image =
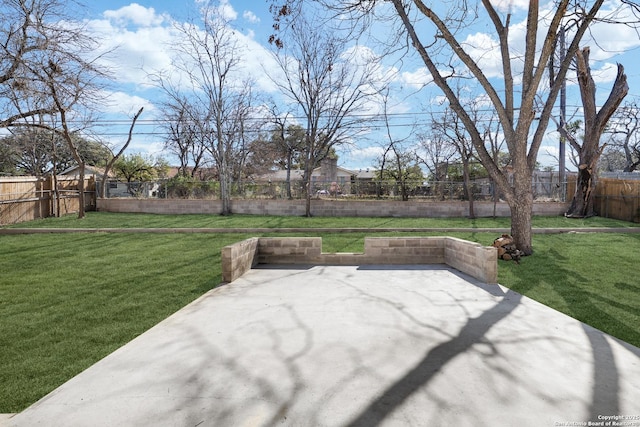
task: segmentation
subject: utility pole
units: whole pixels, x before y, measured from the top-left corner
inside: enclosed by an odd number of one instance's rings
[[[559,143],[559,183],[561,190],[562,201],[565,201],[566,197],[566,167],[565,163],[566,159],[565,151],[566,147],[566,141],[561,132]],[[562,84],[560,92],[560,116],[559,125],[561,129],[565,128],[566,106],[566,78],[564,78]],[[560,29],[559,37],[560,49],[560,64],[564,62],[566,54],[565,37],[565,29],[563,25]]]

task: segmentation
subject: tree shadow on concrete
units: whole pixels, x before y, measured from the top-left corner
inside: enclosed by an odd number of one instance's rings
[[[459,355],[469,350],[473,345],[483,342],[486,334],[491,328],[509,315],[520,303],[521,295],[509,290],[499,303],[475,318],[470,318],[457,336],[431,349],[415,367],[409,371],[386,390],[347,425],[353,427],[370,427],[379,425],[397,408],[405,402],[410,396],[430,382],[440,370]]]
[[[233,341],[218,341],[211,338],[216,328],[203,328],[187,322],[181,322],[171,327],[171,335],[180,339],[177,343],[166,339],[159,340],[149,353],[157,356],[154,360],[138,359],[118,368],[129,370],[145,370],[149,364],[167,367],[157,372],[160,376],[146,379],[145,383],[137,382],[130,383],[130,388],[115,386],[110,388],[111,392],[100,396],[105,400],[135,399],[144,394],[147,400],[138,410],[115,416],[114,420],[132,425],[164,425],[170,423],[174,425],[237,425],[240,416],[247,425],[272,426],[286,424],[289,409],[295,404],[304,385],[299,362],[313,347],[313,332],[302,320],[294,308],[286,303],[264,309],[263,320],[244,324],[237,331],[241,336],[244,331],[252,336],[262,336],[259,346],[253,349],[264,354],[273,354],[278,363],[273,367],[278,373],[276,382],[274,372],[256,369],[248,362],[258,359],[258,355],[239,354]],[[300,338],[294,349],[286,338],[295,332]],[[276,311],[285,323],[277,324],[270,321],[271,314]],[[147,386],[159,391],[164,384],[166,394],[148,394]],[[183,356],[169,361],[167,356]],[[171,346],[178,350],[166,350]]]

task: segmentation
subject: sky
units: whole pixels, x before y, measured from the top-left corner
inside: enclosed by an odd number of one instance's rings
[[[170,46],[175,43],[176,34],[172,21],[182,22],[196,15],[199,0],[139,0],[135,2],[119,0],[85,0],[88,9],[83,12],[87,27],[103,45],[103,49],[115,49],[108,59],[108,66],[113,70],[114,82],[109,93],[104,95],[109,102],[104,111],[104,126],[97,130],[116,148],[125,141],[129,121],[140,107],[145,107],[128,153],[141,153],[164,156],[171,164],[176,162],[162,149],[163,139],[155,120],[160,114],[161,93],[150,83],[150,74],[171,68]],[[279,96],[272,81],[265,76],[265,70],[277,68],[269,52],[271,48],[267,41],[272,29],[272,18],[267,0],[221,0],[220,5],[236,30],[243,49],[245,73],[253,75],[255,90],[275,99]],[[601,103],[612,85],[618,61],[624,65],[627,72],[630,89],[627,100],[638,102],[640,97],[640,39],[635,31],[623,26],[614,27],[601,25],[593,28],[592,34],[599,39],[599,44],[592,46],[591,63]],[[416,57],[409,57],[400,64],[395,57],[384,64],[385,71],[394,73],[394,88],[391,92],[394,126],[399,138],[408,131],[409,125],[423,117],[422,106],[436,103],[443,95],[430,83],[430,77]],[[367,135],[338,151],[340,166],[354,170],[377,166],[377,159],[383,150],[384,135],[371,128]],[[465,38],[466,45],[478,50],[494,43],[487,24],[480,22],[477,26],[468,30]],[[539,161],[544,165],[557,166],[558,134],[550,129],[540,151]],[[498,78],[500,71],[499,56],[493,52],[483,54],[481,64],[491,78]],[[570,113],[578,108],[580,100],[575,84],[569,80],[567,105]],[[521,41],[524,26],[514,18],[511,34],[515,44]],[[527,3],[522,0],[495,0],[496,3],[510,3],[515,12],[522,12]],[[604,4],[614,5],[618,0],[612,0]]]

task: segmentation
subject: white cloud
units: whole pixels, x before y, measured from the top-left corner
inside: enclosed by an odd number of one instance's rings
[[[116,10],[103,13],[104,19],[91,20],[86,23],[87,28],[95,39],[101,41],[101,50],[111,52],[102,58],[102,64],[109,69],[115,81],[121,83],[132,83],[138,85],[138,89],[144,89],[149,83],[148,74],[149,70],[168,68],[172,62],[167,47],[172,44],[177,34],[169,18],[163,15],[157,15],[153,8],[144,8],[135,4]]]
[[[611,23],[599,22],[590,27],[580,46],[591,46],[591,61],[605,61],[632,49],[640,47],[640,39],[636,30],[631,26]],[[487,77],[492,78],[501,78],[503,72],[501,55],[498,41],[493,30],[487,32],[483,31],[468,34],[461,44],[465,50],[476,61]],[[514,14],[509,31],[509,46],[514,76],[518,85],[523,65],[523,57],[525,46],[525,37],[527,29],[526,17],[519,10],[528,8],[528,1],[520,0],[492,0],[493,5],[503,12],[511,9]],[[630,14],[629,8],[624,9],[619,1],[606,2],[598,16],[630,23],[633,18]],[[538,47],[542,46],[551,19],[556,10],[551,3],[541,9],[537,43]],[[569,44],[573,35],[571,31],[567,33],[567,44]]]
[[[237,19],[238,14],[228,0],[220,0],[218,5],[212,14],[227,21],[232,21]],[[209,3],[209,0],[195,0],[195,4],[202,5],[201,13],[212,10]]]
[[[469,34],[461,44],[464,49],[475,61],[483,71],[486,77],[491,78],[502,76],[502,58],[500,52],[499,42],[489,35],[484,33]]]
[[[498,10],[505,13],[512,13],[516,9],[526,9],[529,5],[529,0],[491,0],[491,4]]]
[[[598,22],[591,26],[582,46],[591,46],[591,54],[590,59],[602,61],[607,60],[615,56],[633,49],[640,47],[640,39],[635,25],[627,25],[612,23]],[[633,14],[630,6],[624,6],[618,1],[606,2],[597,16],[619,22],[636,22],[638,17]]]
[[[153,103],[147,99],[120,91],[114,91],[116,92],[105,93],[103,97],[107,102],[105,103],[103,112],[107,113],[120,114],[132,117],[139,108],[144,107],[145,113],[150,113],[154,111],[155,107]]]
[[[164,15],[156,15],[154,8],[146,8],[136,3],[132,3],[117,10],[108,10],[103,13],[105,19],[111,22],[116,23],[120,26],[125,26],[129,24],[140,26],[154,26],[161,25],[167,17]]]
[[[221,0],[219,5],[217,9],[218,10],[217,14],[227,21],[233,21],[237,19],[238,15],[237,11],[233,7],[229,2],[229,0]]]
[[[260,18],[250,11],[244,11],[243,14],[243,18],[249,22],[252,23],[258,23],[260,22]]]
[[[242,71],[244,75],[251,78],[259,90],[264,92],[271,93],[277,90],[276,86],[266,73],[278,72],[279,68],[270,51],[253,38],[253,32],[248,34],[236,33],[238,38],[240,49],[239,53],[242,57]]]
[[[402,72],[400,75],[400,81],[404,84],[414,88],[415,89],[420,89],[433,81],[432,77],[426,67],[421,67],[412,72]]]
[[[176,46],[181,35],[175,28],[170,17],[156,14],[154,8],[145,8],[135,3],[117,10],[104,12],[103,19],[88,21],[87,26],[97,40],[101,40],[103,51],[113,51],[103,59],[102,63],[111,70],[116,83],[135,84],[135,90],[146,90],[152,86],[149,74],[163,70],[169,72],[174,80],[181,80],[172,66],[172,47]],[[254,33],[250,31],[246,34],[234,30],[239,49],[236,53],[242,60],[238,78],[242,79],[251,75],[260,91],[273,92],[276,88],[263,71],[263,67],[268,70],[276,69],[269,51],[254,39]],[[223,0],[218,7],[217,12],[222,14],[226,20],[235,19],[238,15],[228,1]]]
[[[592,76],[596,84],[603,83],[613,82],[617,75],[617,65],[612,63],[604,63],[600,69],[592,69]]]
[[[384,154],[384,148],[380,146],[370,146],[366,147],[354,147],[356,148],[342,147],[338,148],[339,162],[343,167],[354,170],[371,168],[378,164],[378,159]]]

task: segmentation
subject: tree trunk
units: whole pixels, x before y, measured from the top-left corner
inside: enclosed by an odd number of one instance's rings
[[[53,196],[55,204],[55,211],[54,215],[55,217],[59,217],[61,216],[60,211],[61,213],[61,204],[60,195],[58,189],[58,183],[57,174],[56,176],[54,173],[52,183],[53,181]]]
[[[231,214],[231,206],[229,182],[230,182],[230,173],[228,161],[228,155],[223,138],[224,138],[219,126],[218,128],[217,133],[217,160],[218,172],[220,188],[221,210],[220,214],[224,216]]]
[[[307,165],[305,168],[304,178],[303,183],[304,183],[305,205],[305,217],[312,217],[311,210],[311,195],[312,191],[311,184],[311,176],[313,169]]]
[[[291,164],[293,155],[291,150],[288,150],[287,158],[286,189],[288,201],[292,199],[291,186]]]
[[[74,158],[78,164],[79,168],[79,179],[78,186],[79,198],[79,202],[78,219],[82,219],[85,218],[85,162],[80,155],[78,150],[76,146],[73,142],[67,128],[66,123],[66,116],[63,115],[64,131],[63,135],[67,141],[70,148],[72,152]]]
[[[58,190],[58,183],[57,176],[58,172],[57,161],[55,150],[55,144],[52,151],[54,151],[53,164],[51,179],[51,186],[52,208],[52,213],[54,217],[60,217],[60,200]]]
[[[591,162],[590,166],[584,163],[580,165],[578,173],[575,192],[570,206],[565,216],[569,218],[586,218],[594,215],[593,204],[593,193],[595,189],[594,174],[593,165],[598,161],[596,160]]]
[[[79,181],[78,185],[79,197],[79,204],[78,219],[82,219],[85,218],[85,162],[79,158],[79,156],[75,159],[79,161]]]
[[[229,186],[228,177],[226,176],[226,168],[224,168],[225,172],[220,174],[220,180],[219,178],[220,186],[220,194],[222,206],[221,215],[225,216],[231,214],[231,204]]]
[[[524,255],[530,255],[533,253],[532,242],[532,212],[533,198],[530,192],[529,195],[523,195],[519,202],[515,203],[510,203],[511,219],[511,235],[514,239],[516,247],[524,253]]]
[[[468,209],[469,207],[468,217],[472,219],[475,218],[474,203],[472,187],[469,170],[469,162],[466,158],[463,162],[463,177],[465,194],[468,199]]]
[[[408,187],[407,183],[403,178],[400,182],[400,186],[402,201],[408,201],[409,199],[408,190],[407,186]]]
[[[594,179],[597,163],[606,145],[600,146],[600,138],[610,118],[614,113],[628,92],[627,78],[622,65],[618,64],[618,71],[616,79],[607,100],[598,112],[596,108],[596,86],[591,74],[589,63],[589,48],[586,47],[576,53],[577,76],[581,94],[585,121],[584,141],[580,145],[576,138],[565,129],[560,129],[572,146],[578,150],[580,158],[580,163],[575,193],[570,206],[565,216],[571,218],[583,218],[593,216],[593,199],[595,184]]]
[[[511,216],[511,235],[517,248],[525,255],[529,255],[533,254],[532,241],[532,209],[533,205],[532,178],[532,172],[526,164],[520,164],[516,161],[514,164],[513,187],[509,188],[500,189],[505,195],[510,208]]]

